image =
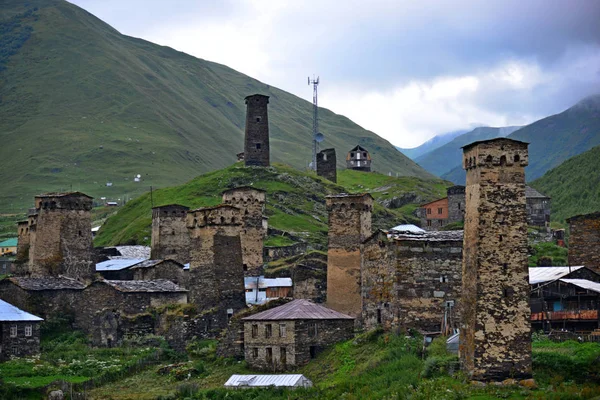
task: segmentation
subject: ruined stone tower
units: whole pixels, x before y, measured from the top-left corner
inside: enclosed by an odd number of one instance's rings
[[[466,207],[464,231],[462,285],[462,315],[460,337],[460,356],[462,369],[474,380],[497,381],[509,378],[530,378],[532,373],[531,348],[531,329],[529,300],[526,203],[525,194],[525,168],[528,164],[527,143],[500,138],[472,143],[463,148],[463,168],[467,170],[466,191]]]
[[[245,137],[244,160],[246,166],[255,166],[268,167],[270,163],[269,128],[268,123],[268,110],[269,96],[259,94],[255,94],[246,97],[245,102],[247,106],[246,117]]]
[[[371,235],[371,216],[373,204],[373,197],[369,194],[341,194],[326,196],[326,203],[329,214],[327,281],[327,306],[335,310],[359,318],[362,310],[361,285],[361,247],[364,240]]]
[[[329,149],[325,149],[317,154],[317,175],[325,178],[335,183],[337,182],[336,159],[336,155],[334,147]]]
[[[569,265],[574,266],[583,265],[600,273],[600,240],[600,212],[590,214],[574,216],[568,219],[570,233],[569,242],[568,257]]]
[[[465,206],[465,187],[460,185],[456,185],[451,187],[447,189],[448,207],[448,223],[451,223],[464,220]]]
[[[63,275],[78,279],[90,279],[95,273],[95,267],[92,261],[92,244],[91,221],[92,197],[79,192],[71,193],[52,193],[40,195],[35,197],[36,216],[31,220],[30,230],[29,267],[29,275],[34,276]]]
[[[237,187],[239,188],[230,189],[222,193],[223,204],[231,205],[240,209],[243,216],[243,228],[240,233],[242,249],[243,267],[246,276],[259,276],[262,272],[263,260],[263,249],[264,239],[267,233],[267,227],[263,219],[264,210],[266,198],[264,190],[251,187]]]
[[[213,310],[217,315],[220,327],[225,326],[230,316],[245,307],[244,274],[242,264],[242,249],[240,235],[243,224],[243,214],[239,208],[228,205],[221,205],[214,207],[210,207],[189,211],[187,215],[187,227],[191,237],[190,266],[188,281],[188,294],[189,302],[198,305],[201,311]]]
[[[183,264],[190,262],[190,236],[186,224],[187,213],[189,207],[175,204],[156,207],[152,208],[152,224],[151,259],[171,259]]]

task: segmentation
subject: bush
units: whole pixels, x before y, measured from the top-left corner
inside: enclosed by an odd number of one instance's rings
[[[459,368],[459,360],[457,356],[450,356],[444,357],[436,356],[432,356],[425,360],[423,372],[423,377],[427,378],[431,378],[436,377],[447,375],[453,375]]]

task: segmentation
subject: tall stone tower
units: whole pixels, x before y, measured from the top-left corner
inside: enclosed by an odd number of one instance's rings
[[[30,233],[29,264],[29,272],[31,276],[63,275],[78,279],[90,279],[95,273],[95,267],[92,261],[92,244],[91,221],[92,197],[79,192],[70,193],[52,193],[35,196],[35,212],[37,216],[31,220]]]
[[[190,233],[191,242],[190,259],[190,267],[188,280],[189,302],[198,305],[201,310],[205,311],[213,309],[216,313],[219,326],[224,327],[231,315],[245,307],[245,297],[244,278],[240,234],[243,224],[243,215],[240,209],[229,205],[220,205],[215,207],[210,207],[189,211],[187,215],[187,227]]]
[[[451,223],[464,220],[465,206],[465,187],[460,185],[456,185],[451,187],[447,189],[448,209],[448,223]]]
[[[325,178],[335,183],[337,182],[336,157],[335,148],[331,148],[329,149],[325,149],[317,154],[317,175]]]
[[[530,378],[532,373],[531,342],[527,247],[527,223],[525,189],[525,168],[528,164],[527,143],[503,138],[471,143],[463,148],[463,168],[467,170],[463,255],[462,288],[462,314],[460,338],[460,351],[461,367],[473,380],[498,381],[508,378]]]
[[[231,205],[240,209],[243,216],[243,228],[240,233],[242,250],[243,268],[245,275],[250,276],[260,275],[262,273],[263,259],[263,251],[264,239],[267,233],[267,227],[264,223],[263,217],[266,199],[264,190],[246,186],[230,189],[222,193],[223,204]]]
[[[361,314],[362,308],[361,283],[361,247],[364,240],[371,235],[371,216],[373,204],[373,197],[369,194],[342,194],[326,196],[326,203],[329,214],[327,281],[327,306],[335,310],[358,318]]]
[[[152,224],[151,259],[171,259],[183,264],[190,262],[190,236],[186,224],[187,213],[189,207],[175,204],[156,207],[152,208]]]
[[[244,158],[246,166],[255,166],[268,167],[270,163],[269,128],[268,123],[268,110],[269,96],[259,94],[255,94],[246,97],[245,102],[247,106],[246,116],[245,139]]]

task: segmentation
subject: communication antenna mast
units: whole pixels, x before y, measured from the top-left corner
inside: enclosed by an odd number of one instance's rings
[[[319,82],[319,76],[315,80],[314,75],[312,80],[309,76],[308,79],[308,85],[313,84],[313,132],[312,155],[312,161],[311,165],[312,169],[316,171],[317,167],[317,152],[318,142],[320,142],[325,138],[322,134],[318,132],[318,111],[317,90]]]

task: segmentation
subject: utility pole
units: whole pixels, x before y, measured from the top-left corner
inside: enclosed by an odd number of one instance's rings
[[[314,75],[312,80],[308,76],[308,85],[313,84],[313,131],[312,154],[312,168],[315,172],[317,169],[317,150],[318,142],[322,141],[323,137],[318,131],[318,111],[317,90],[319,82],[319,76],[315,80]]]

